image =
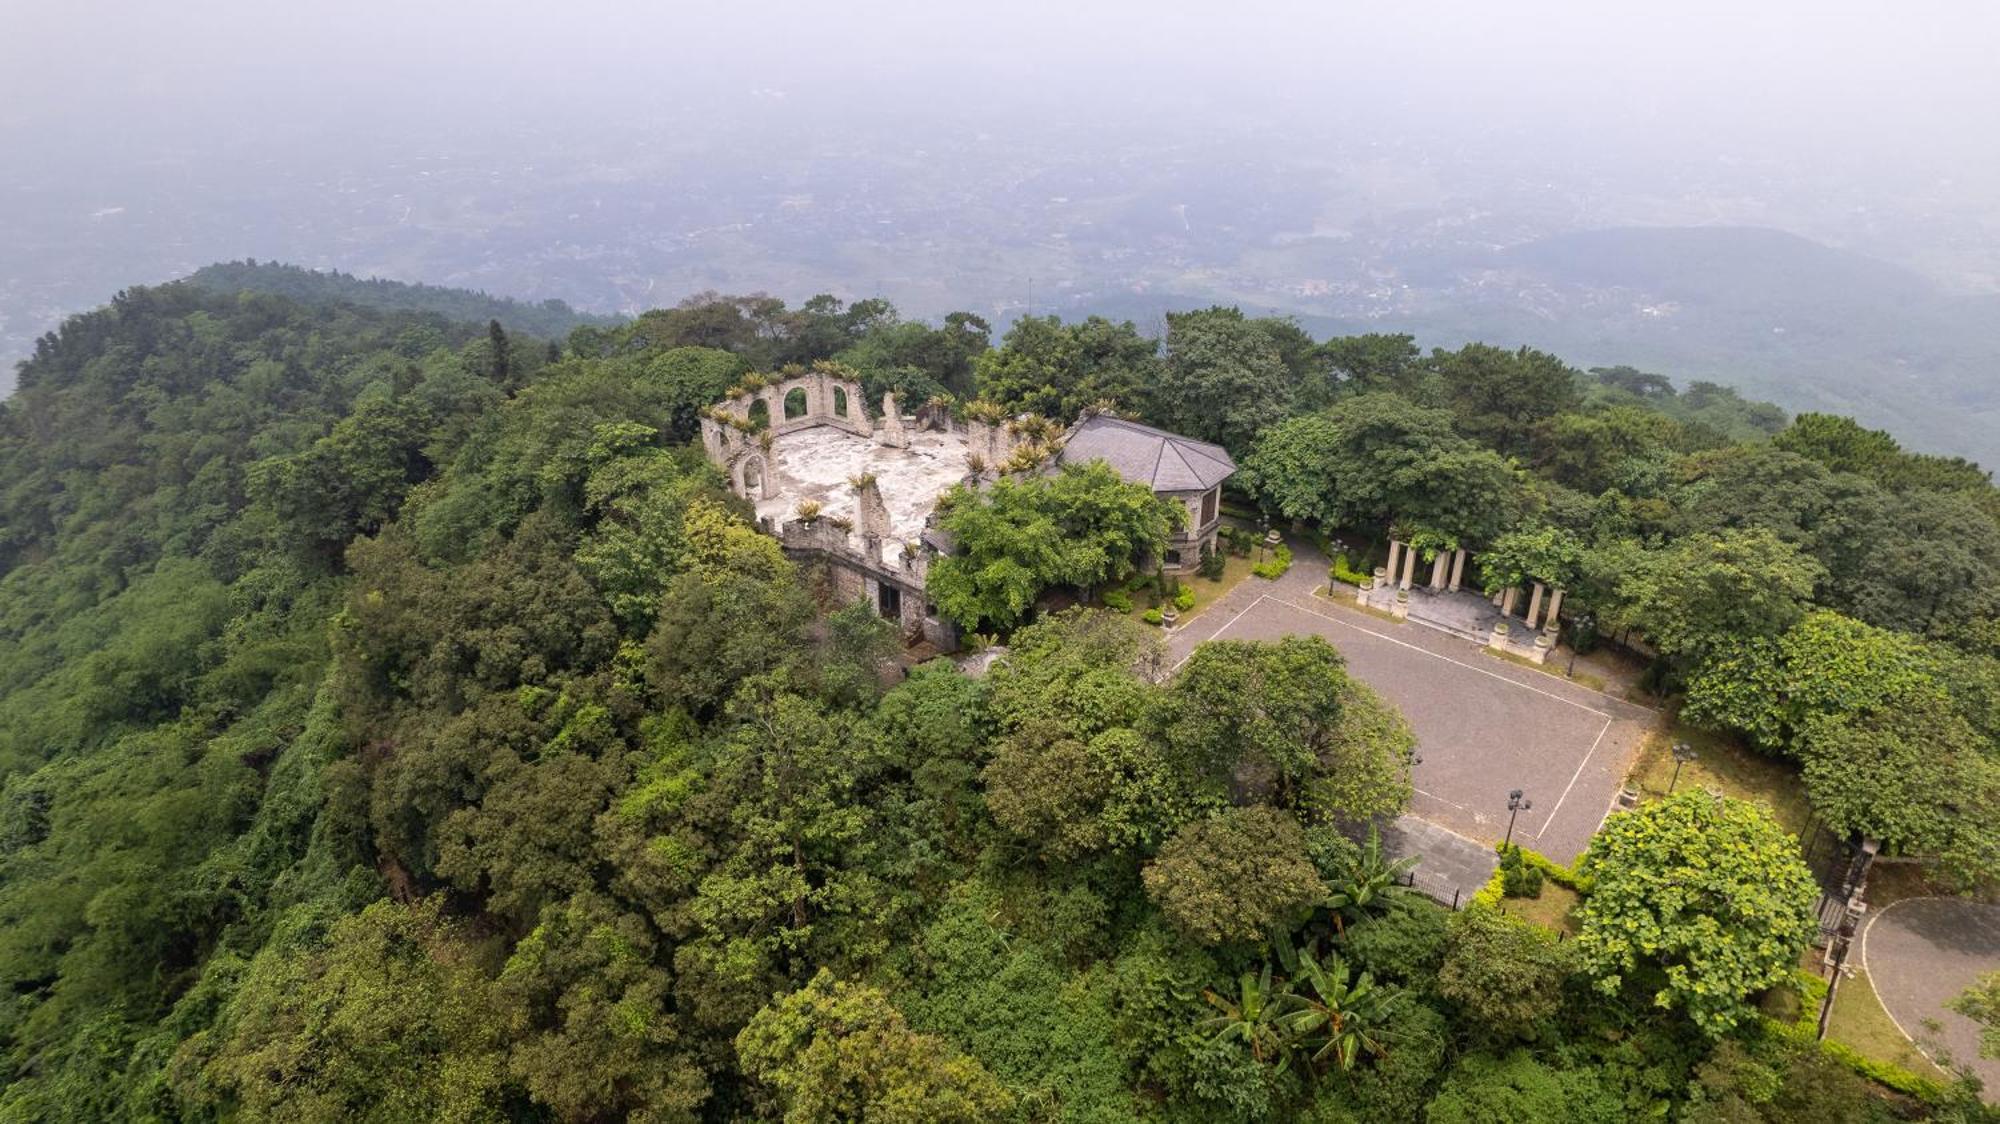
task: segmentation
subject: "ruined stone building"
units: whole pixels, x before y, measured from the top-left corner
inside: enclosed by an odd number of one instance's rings
[[[735,390],[700,422],[707,456],[727,474],[732,490],[754,505],[759,528],[778,537],[788,556],[824,564],[841,600],[867,599],[886,617],[898,622],[906,641],[925,640],[945,651],[957,648],[957,633],[924,594],[928,566],[951,543],[931,526],[936,501],[953,485],[988,478],[1028,439],[1019,422],[954,419],[946,410],[926,408],[906,417],[892,394],[884,395],[877,412],[867,410],[859,383],[829,368]],[[1169,572],[1192,572],[1205,550],[1213,550],[1220,521],[1220,488],[1236,468],[1226,450],[1108,415],[1085,418],[1063,433],[1055,463],[1105,462],[1125,480],[1145,483],[1187,509],[1188,524],[1170,540],[1160,564]]]

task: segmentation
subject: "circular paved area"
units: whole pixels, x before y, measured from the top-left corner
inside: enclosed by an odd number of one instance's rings
[[[1908,1037],[1927,1040],[1918,1046],[1924,1050],[1932,1039],[1949,1051],[1956,1062],[1970,1065],[1985,1083],[1989,1097],[2000,1088],[2000,1060],[1979,1058],[1979,1029],[1973,1021],[1949,1010],[1945,1004],[1966,990],[1983,973],[2000,970],[2000,906],[1952,898],[1914,898],[1894,902],[1870,919],[1862,936],[1861,961],[1885,1008]],[[1926,1020],[1939,1024],[1934,1033]]]

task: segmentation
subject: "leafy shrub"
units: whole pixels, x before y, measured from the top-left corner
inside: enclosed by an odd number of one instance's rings
[[[1213,581],[1219,581],[1224,575],[1226,561],[1222,550],[1204,546],[1198,571],[1201,576]]]
[[[1448,912],[1423,902],[1413,902],[1406,908],[1396,908],[1387,913],[1371,916],[1347,926],[1341,938],[1341,951],[1346,959],[1382,980],[1422,990],[1432,989],[1446,952]]]
[[[1349,568],[1347,554],[1334,554],[1329,573],[1330,580],[1357,586],[1370,579],[1372,575]]]
[[[1157,608],[1153,608],[1145,611],[1142,619],[1148,624],[1157,626],[1163,624],[1163,613]]]
[[[1280,545],[1275,549],[1272,559],[1253,565],[1252,571],[1256,576],[1269,580],[1274,580],[1282,576],[1290,567],[1294,558],[1288,546]]]
[[[1616,1121],[1624,1118],[1617,1097],[1602,1083],[1600,1068],[1562,1069],[1543,1061],[1524,1050],[1516,1050],[1502,1057],[1486,1054],[1469,1054],[1449,1073],[1426,1108],[1426,1119],[1433,1124],[1470,1124],[1493,1121],[1567,1121],[1579,1124]]]
[[[1196,603],[1196,597],[1192,589],[1183,588],[1174,596],[1174,604],[1177,610],[1184,612],[1192,610]]]
[[[1132,610],[1133,602],[1129,593],[1122,590],[1112,590],[1105,593],[1102,598],[1105,608],[1116,613],[1125,614]]]
[[[1509,846],[1501,853],[1500,870],[1503,896],[1511,898],[1523,897],[1538,898],[1542,892],[1544,881],[1544,871],[1537,865],[1526,862],[1519,847]]]

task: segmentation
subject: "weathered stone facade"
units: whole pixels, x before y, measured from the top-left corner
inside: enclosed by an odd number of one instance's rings
[[[957,630],[938,614],[925,595],[927,569],[936,552],[920,545],[898,547],[894,564],[884,561],[879,538],[869,535],[855,536],[823,519],[810,521],[794,520],[779,524],[774,530],[787,556],[804,565],[824,565],[831,599],[842,604],[864,599],[880,614],[896,622],[905,643],[928,642],[941,651],[955,651],[959,640]]]
[[[928,406],[906,419],[892,394],[884,394],[878,414],[867,411],[859,383],[831,369],[820,369],[735,393],[700,421],[704,451],[727,474],[732,490],[756,506],[759,527],[778,538],[788,557],[824,567],[830,597],[844,603],[863,598],[898,625],[906,642],[926,641],[947,652],[956,648],[958,635],[925,595],[928,568],[947,541],[930,529],[936,501],[953,484],[990,478],[1027,440],[1049,440],[1048,425],[953,418],[948,410]],[[1187,525],[1170,539],[1165,557],[1152,561],[1170,572],[1192,572],[1215,543],[1220,522],[1220,483],[1235,467],[1221,449],[1120,420],[1087,417],[1064,433],[1056,462],[1103,459],[1128,480],[1147,484],[1188,511]]]

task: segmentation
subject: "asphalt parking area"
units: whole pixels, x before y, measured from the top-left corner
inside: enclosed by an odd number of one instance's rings
[[[1905,1035],[1917,1040],[1917,1047],[1936,1060],[1940,1045],[1959,1063],[1970,1065],[1985,1082],[1989,1101],[2000,1088],[2000,1060],[1979,1056],[1980,1030],[1972,1020],[1948,1009],[1947,1003],[1968,989],[1981,974],[2000,969],[2000,905],[1955,898],[1914,898],[1895,901],[1870,918],[1863,931],[1860,960],[1885,1009]]]
[[[1610,808],[1652,717],[1652,713],[1537,671],[1511,666],[1491,657],[1470,642],[1417,626],[1389,624],[1306,596],[1276,591],[1259,595],[1198,640],[1269,640],[1300,634],[1321,635],[1344,653],[1351,673],[1400,708],[1415,729],[1421,761],[1414,767],[1412,814],[1474,840],[1499,842],[1508,828],[1508,791],[1521,788],[1533,807],[1519,812],[1513,839],[1560,862],[1570,861],[1586,846]]]

